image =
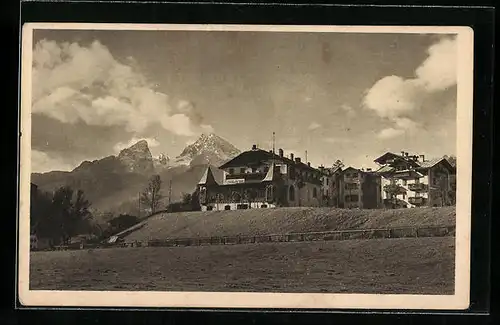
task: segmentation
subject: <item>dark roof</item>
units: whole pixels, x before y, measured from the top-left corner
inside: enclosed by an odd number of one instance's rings
[[[446,158],[437,158],[433,159],[421,162],[418,162],[420,170],[421,169],[425,169],[433,167],[441,163],[451,172],[455,172],[455,169],[449,162]]]
[[[299,167],[310,170],[319,171],[319,169],[313,167],[306,164],[302,162],[298,163],[286,157],[282,157],[274,153],[264,150],[260,149],[256,149],[243,152],[231,160],[220,166],[219,168],[223,169],[231,167],[235,167],[246,166],[254,164],[258,165],[265,161],[273,159],[278,162],[282,162]]]
[[[386,152],[386,153],[374,160],[374,162],[381,164],[386,164],[387,160],[394,159],[398,159],[398,160],[406,162],[415,167],[418,167],[418,162],[412,159],[413,156],[408,156],[408,157],[400,155],[390,152]]]
[[[379,174],[389,173],[394,171],[396,169],[390,166],[386,165],[387,166],[382,166],[381,168],[376,171],[375,172]]]

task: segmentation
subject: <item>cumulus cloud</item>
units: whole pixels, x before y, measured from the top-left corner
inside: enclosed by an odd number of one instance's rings
[[[341,107],[342,110],[347,113],[347,116],[352,117],[354,117],[356,115],[356,111],[349,105],[345,104],[342,104]]]
[[[31,171],[34,173],[41,173],[51,171],[71,171],[74,167],[67,163],[62,159],[49,155],[48,153],[37,150],[31,150]]]
[[[320,128],[321,126],[320,124],[316,122],[312,122],[308,127],[309,130],[314,130]]]
[[[142,140],[143,140],[147,141],[149,149],[150,148],[158,147],[160,144],[160,142],[154,138],[141,138],[133,137],[127,142],[120,142],[115,144],[113,148],[116,154],[117,153],[118,153],[122,150],[131,146]]]
[[[347,143],[352,142],[352,140],[347,138],[328,137],[327,137],[323,139],[325,140],[324,141],[328,143],[334,144]]]
[[[420,109],[425,99],[434,93],[445,90],[455,85],[457,81],[457,43],[456,38],[442,38],[436,43],[429,47],[427,51],[428,56],[415,71],[415,77],[410,79],[406,79],[399,76],[387,76],[379,80],[366,92],[363,103],[366,108],[375,112],[382,118],[388,119],[394,123],[394,127],[388,128],[380,132],[379,136],[382,138],[389,138],[413,129],[418,125],[407,117],[412,113]]]
[[[378,133],[378,138],[381,139],[388,139],[400,136],[406,132],[402,129],[398,129],[390,127],[382,130]]]
[[[456,39],[444,38],[437,43],[431,46],[428,50],[429,57],[416,70],[417,81],[418,79],[420,81],[427,91],[437,91],[444,90],[456,84],[457,80],[457,43]]]
[[[173,106],[168,95],[155,90],[156,86],[149,84],[144,76],[133,67],[135,61],[132,57],[126,60],[127,64],[117,61],[106,47],[97,41],[86,47],[75,43],[58,43],[54,41],[42,40],[36,44],[33,54],[33,103],[32,112],[42,114],[66,123],[75,123],[81,120],[89,125],[110,126],[122,126],[129,132],[138,133],[143,131],[153,124],[158,124],[165,129],[177,135],[190,136],[200,132],[203,119],[200,113],[195,110],[193,104],[185,101]]]

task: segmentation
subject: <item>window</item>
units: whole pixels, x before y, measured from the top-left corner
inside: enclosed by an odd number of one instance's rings
[[[234,174],[234,168],[230,168],[229,170],[229,174],[232,175]]]
[[[289,201],[295,201],[295,189],[293,185],[292,184],[289,188]]]
[[[267,205],[266,204],[262,204],[261,207],[262,208],[267,208]]]
[[[231,209],[230,205],[225,205],[224,209],[227,210],[231,210]]]
[[[348,190],[353,190],[358,189],[358,184],[356,183],[346,183],[345,185],[345,189]]]
[[[346,195],[345,197],[345,201],[348,202],[357,202],[359,198],[358,195]]]
[[[326,183],[327,187],[329,184],[329,180],[330,179],[326,178]]]
[[[316,198],[317,196],[317,189],[315,188],[313,188],[313,198]]]
[[[264,173],[267,173],[269,171],[269,167],[267,166],[265,166],[264,169]]]
[[[245,173],[245,168],[240,168],[240,173],[243,174]]]
[[[404,186],[407,186],[407,180],[405,179],[402,180]]]
[[[207,206],[207,211],[212,211],[213,209],[213,207],[211,206]]]
[[[257,168],[253,167],[251,169],[252,173],[256,173],[257,172]]]
[[[237,209],[248,209],[248,204],[238,204],[237,207]]]
[[[352,176],[352,178],[357,178],[358,177],[358,173],[353,173]]]

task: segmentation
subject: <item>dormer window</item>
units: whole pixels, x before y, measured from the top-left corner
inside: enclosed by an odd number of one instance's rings
[[[234,168],[229,168],[228,173],[231,175],[235,174],[234,173]]]

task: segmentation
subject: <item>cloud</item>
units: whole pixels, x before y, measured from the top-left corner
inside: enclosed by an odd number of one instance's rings
[[[380,131],[377,136],[378,136],[379,139],[388,139],[396,137],[401,136],[405,131],[401,129],[398,129],[390,127],[391,128],[386,128]]]
[[[437,43],[431,46],[428,50],[429,57],[416,70],[417,79],[421,82],[427,91],[441,91],[446,89],[455,85],[457,81],[457,43],[456,39],[444,38]]]
[[[368,108],[375,111],[380,117],[388,118],[392,118],[406,114],[417,109],[420,103],[420,97],[422,90],[419,84],[419,82],[413,79],[407,80],[397,76],[388,76],[377,81],[367,93],[364,99],[364,105]]]
[[[324,140],[325,142],[333,144],[348,143],[352,142],[352,140],[350,139],[345,138],[327,137],[328,138],[324,138]]]
[[[54,41],[42,40],[36,44],[33,54],[33,103],[32,112],[42,114],[65,123],[74,124],[81,120],[88,125],[109,126],[123,126],[126,131],[137,133],[142,132],[152,125],[158,125],[177,135],[188,136],[201,132],[200,126],[203,120],[201,114],[195,110],[193,104],[183,100],[182,105],[172,105],[169,96],[156,90],[157,86],[149,84],[144,76],[135,68],[136,64],[134,58],[127,58],[127,64],[118,62],[106,47],[97,41],[86,47],[75,43],[58,43]]]
[[[37,150],[31,150],[31,172],[36,173],[41,173],[51,171],[70,171],[75,168],[69,164],[65,162],[60,158],[54,157],[45,152]]]
[[[413,130],[417,129],[420,124],[414,121],[409,118],[401,117],[403,118],[395,118],[394,121],[397,127],[401,130],[413,131]]]
[[[142,140],[146,140],[148,144],[148,147],[151,148],[158,147],[160,144],[160,142],[154,138],[141,138],[133,137],[127,142],[122,142],[116,143],[113,147],[114,152],[117,153],[126,148],[128,148],[140,141]]]
[[[387,76],[379,80],[366,92],[363,100],[363,104],[365,108],[373,111],[382,118],[390,120],[395,126],[382,130],[379,134],[379,138],[386,139],[411,131],[418,127],[418,124],[409,118],[412,113],[420,110],[425,100],[431,95],[437,92],[443,91],[457,84],[457,43],[456,38],[448,38],[440,38],[436,43],[430,46],[427,51],[428,56],[415,71],[415,78],[407,79],[395,75]]]
[[[321,126],[320,124],[316,122],[312,122],[308,127],[309,130],[314,130],[320,128]]]
[[[356,116],[356,112],[351,106],[346,104],[342,104],[341,107],[341,109],[345,112],[346,112],[348,117],[352,117]]]

